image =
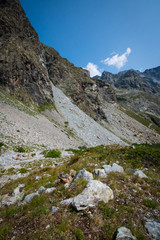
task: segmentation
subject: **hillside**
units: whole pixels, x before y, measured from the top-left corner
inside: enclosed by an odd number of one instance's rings
[[[91,78],[87,70],[76,67],[66,59],[61,57],[56,50],[40,42],[38,35],[29,22],[18,0],[0,0],[0,7],[0,161],[0,239],[5,240],[49,239],[64,240],[122,240],[126,239],[139,240],[160,240],[160,224],[159,218],[160,210],[160,136],[159,67],[147,70],[143,73],[132,70],[122,72],[116,75],[104,72],[101,77]]]

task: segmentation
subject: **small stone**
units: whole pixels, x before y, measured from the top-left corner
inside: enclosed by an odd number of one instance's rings
[[[37,193],[39,194],[43,193],[46,189],[44,186],[42,186],[38,189]]]
[[[70,184],[69,183],[65,183],[67,184],[64,184],[64,186],[66,189],[69,188]]]
[[[46,185],[50,185],[51,183],[49,180],[46,184]]]
[[[128,239],[132,240],[136,240],[136,239],[132,234],[130,230],[131,229],[129,229],[125,227],[120,227],[119,229],[118,227],[117,233],[116,240],[123,240],[127,239],[130,240]]]
[[[41,179],[41,177],[40,176],[36,176],[35,179],[37,181]]]
[[[53,206],[52,205],[52,209],[51,212],[54,213],[59,209],[59,207]]]
[[[137,170],[134,174],[135,175],[137,175],[141,178],[148,178],[141,170]]]
[[[46,194],[49,194],[56,190],[56,188],[54,187],[50,187],[52,188],[47,188],[45,191]]]
[[[49,223],[46,227],[46,229],[49,229],[50,227]]]

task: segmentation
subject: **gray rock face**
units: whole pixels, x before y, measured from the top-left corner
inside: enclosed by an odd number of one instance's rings
[[[88,181],[93,180],[93,174],[89,172],[84,169],[82,170],[80,170],[75,176],[73,180],[75,181],[81,178],[82,178]]]
[[[159,240],[160,238],[160,222],[151,220],[148,220],[145,225],[145,226],[149,233],[152,237],[153,240]]]
[[[135,175],[137,175],[141,178],[148,178],[141,170],[137,170],[134,174]]]
[[[102,178],[106,178],[107,176],[107,175],[104,169],[95,169],[94,171],[93,169],[93,174],[94,174],[99,177]]]
[[[128,239],[132,240],[136,240],[136,239],[132,234],[130,230],[131,229],[129,229],[125,227],[120,227],[117,231],[117,233],[116,240],[124,240]]]
[[[87,185],[83,192],[75,197],[71,203],[72,206],[78,211],[83,210],[89,207],[92,207],[98,204],[99,201],[102,201],[106,203],[111,199],[113,199],[113,192],[107,185],[102,183],[102,182],[95,180],[91,180]]]
[[[103,167],[102,167],[105,171],[106,173],[113,172],[119,172],[123,173],[124,172],[123,167],[122,167],[119,165],[115,163],[111,164],[113,165],[103,165]]]

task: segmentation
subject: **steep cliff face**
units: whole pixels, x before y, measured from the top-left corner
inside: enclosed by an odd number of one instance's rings
[[[50,87],[50,83],[46,69],[43,65],[43,48],[38,38],[37,34],[31,25],[24,12],[18,0],[4,0],[0,2],[0,13],[1,17],[0,22],[0,64],[0,84],[1,88],[16,96],[20,99],[31,104],[39,104],[49,103],[53,102],[52,97],[52,92]]]
[[[106,119],[101,106],[101,100],[110,101],[116,101],[114,90],[107,82],[99,82],[90,78],[88,71],[81,68],[74,67],[68,60],[61,57],[57,51],[50,47],[46,46],[40,42],[37,34],[31,25],[24,12],[18,0],[4,0],[0,2],[0,16],[1,14],[0,25],[0,88],[12,94],[31,105],[40,105],[48,103],[53,103],[53,94],[51,88],[51,81],[59,88],[80,108],[90,116],[96,120]]]

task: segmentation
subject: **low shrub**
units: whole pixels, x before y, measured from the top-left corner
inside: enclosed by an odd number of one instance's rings
[[[46,157],[44,158],[57,158],[61,156],[61,152],[59,150],[54,149],[50,150],[51,151],[46,152],[44,156]]]

